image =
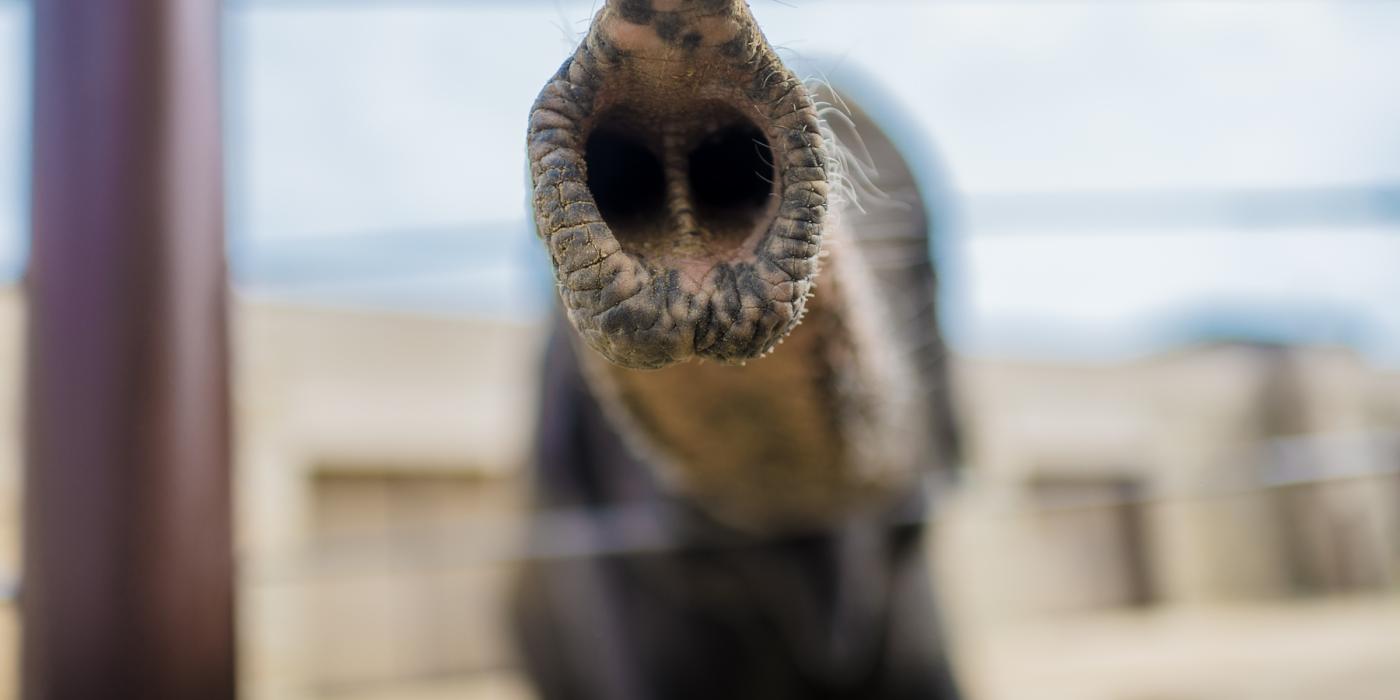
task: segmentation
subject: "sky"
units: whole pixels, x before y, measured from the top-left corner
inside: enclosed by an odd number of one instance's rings
[[[949,163],[957,190],[967,193],[1154,188],[1246,188],[1360,184],[1400,180],[1400,81],[1393,80],[1400,6],[1381,3],[935,3],[847,3],[757,1],[753,4],[772,41],[790,56],[808,59],[821,72],[856,63],[884,82],[913,113]],[[230,101],[246,180],[244,224],[257,235],[308,235],[406,225],[417,227],[518,217],[525,192],[520,133],[533,96],[586,25],[591,3],[357,3],[358,11],[336,3],[246,0],[231,13],[234,88]]]
[[[1202,205],[1200,216],[1180,216],[1206,193],[1274,191],[1306,201],[1321,189],[1364,193],[1400,186],[1400,85],[1392,74],[1400,59],[1400,3],[1106,2],[836,2],[753,0],[753,8],[773,44],[810,75],[852,82],[850,92],[882,94],[880,111],[895,115],[922,178],[968,214],[945,245],[950,333],[964,351],[1107,355],[1148,351],[1205,322],[1353,345],[1400,365],[1400,274],[1400,216],[1330,221],[1327,214],[1251,227]],[[444,296],[502,299],[501,284],[531,286],[531,244],[525,231],[524,123],[532,98],[585,29],[593,2],[319,2],[315,0],[243,0],[230,4],[226,33],[230,232],[241,260],[265,260],[317,240],[381,260],[395,271],[366,286],[328,284],[323,274],[302,287],[330,294],[395,297],[422,304]],[[19,234],[21,105],[0,99],[0,262]],[[432,236],[500,236],[512,240],[458,266],[412,274],[424,251],[394,245],[394,231],[418,232],[413,245],[431,246]],[[0,0],[0,95],[22,92],[21,34],[13,5]],[[1143,192],[1171,194],[1160,207],[1136,209],[1131,222],[1094,222],[1118,196]],[[1074,210],[1052,207],[1035,216],[1002,216],[1021,197],[1053,197],[1073,193]],[[316,260],[319,256],[288,252],[285,260]],[[244,268],[249,285],[267,277]]]
[[[26,54],[28,39],[25,29],[27,14],[25,8],[17,3],[0,0],[0,279],[13,276],[21,263],[27,190],[23,173],[27,163],[24,146],[27,134],[27,101],[21,98],[27,90],[28,63]]]

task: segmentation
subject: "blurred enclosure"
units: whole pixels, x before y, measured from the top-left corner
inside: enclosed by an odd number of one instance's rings
[[[1096,700],[1382,700],[1400,689],[1400,207],[1399,4],[1194,2],[754,2],[772,41],[852,93],[908,149],[922,187],[945,211],[938,252],[968,454],[964,482],[937,516],[938,572],[957,658],[974,698]],[[589,2],[229,0],[225,10],[225,105],[230,259],[235,273],[234,331],[241,693],[245,698],[525,698],[506,633],[504,600],[517,554],[538,363],[552,290],[525,216],[524,117],[534,94],[586,25]],[[19,444],[29,56],[26,3],[0,0],[0,536],[0,575],[17,582]],[[0,665],[6,689],[13,684],[13,609],[0,625]]]

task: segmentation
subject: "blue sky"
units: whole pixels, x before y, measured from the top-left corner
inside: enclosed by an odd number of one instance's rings
[[[1245,227],[1235,218],[1144,207],[1127,226],[1094,219],[1122,193],[1298,192],[1304,200],[1320,188],[1364,192],[1400,185],[1400,43],[1400,3],[1107,2],[753,2],[754,8],[774,44],[820,73],[839,75],[853,66],[878,79],[908,116],[909,131],[940,157],[918,156],[931,178],[939,162],[967,215],[950,257],[951,331],[965,351],[1086,355],[1149,351],[1201,317],[1316,340],[1344,340],[1400,364],[1400,225],[1395,218],[1316,217]],[[409,299],[416,305],[447,297],[506,299],[501,285],[531,286],[524,222],[523,124],[532,97],[586,26],[592,2],[512,3],[243,0],[229,5],[230,229],[241,251],[274,252],[318,240],[383,258],[396,271],[365,285],[307,282],[321,294]],[[501,237],[511,240],[459,265],[414,275],[412,264],[432,251],[394,249],[393,231]],[[17,236],[20,106],[0,99],[0,261]],[[0,96],[20,90],[18,12],[0,0]],[[1074,211],[1033,209],[1065,217],[1004,215],[1020,194],[1076,194]],[[1200,198],[1161,198],[1189,207]]]
[[[0,279],[12,276],[20,263],[23,236],[26,189],[24,170],[27,164],[24,145],[27,133],[26,101],[22,97],[27,87],[27,13],[25,8],[17,3],[0,0]]]

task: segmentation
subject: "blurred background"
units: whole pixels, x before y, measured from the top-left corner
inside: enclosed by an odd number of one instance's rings
[[[813,77],[843,82],[904,149],[945,222],[938,244],[945,321],[968,448],[964,484],[937,516],[938,575],[957,662],[974,700],[1393,700],[1400,685],[1400,87],[1400,2],[1031,2],[753,0],[769,39]],[[505,634],[503,605],[521,526],[524,475],[552,282],[526,218],[525,117],[536,92],[576,43],[592,14],[590,2],[438,0],[227,0],[225,8],[224,107],[229,255],[233,274],[241,695],[247,698],[527,698]],[[23,0],[0,0],[0,592],[11,594],[0,625],[0,688],[13,688],[19,507],[23,274],[27,248],[30,8]]]

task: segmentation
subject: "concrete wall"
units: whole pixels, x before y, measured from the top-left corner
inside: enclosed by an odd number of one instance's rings
[[[1323,484],[1301,497],[1270,484],[1274,454],[1268,447],[1291,436],[1277,434],[1275,409],[1288,408],[1303,441],[1318,442],[1328,435],[1376,436],[1400,429],[1394,404],[1396,374],[1376,371],[1351,352],[1340,348],[1275,348],[1246,344],[1218,344],[1188,348],[1141,360],[1109,365],[1048,364],[988,359],[962,359],[958,365],[959,389],[975,471],[948,519],[940,560],[960,604],[987,616],[1000,617],[1081,608],[1110,599],[1121,558],[1104,550],[1116,541],[1106,532],[1118,506],[1046,502],[1044,484],[1117,481],[1137,485],[1142,532],[1135,534],[1143,547],[1154,601],[1178,605],[1273,597],[1339,586],[1314,583],[1332,578],[1371,587],[1393,585],[1398,577],[1400,479],[1382,474],[1352,483]],[[1400,450],[1391,456],[1381,447],[1362,469],[1371,471],[1400,468]],[[1320,545],[1326,537],[1352,543],[1349,563],[1330,552],[1341,544]],[[1299,556],[1330,572],[1299,579]],[[1332,479],[1321,453],[1318,469],[1305,478]],[[1342,512],[1357,523],[1326,514]],[[1301,499],[1289,513],[1284,502]],[[1097,548],[1097,560],[1083,552]]]
[[[24,312],[17,289],[0,287],[0,580],[12,582],[17,573],[19,562],[19,526],[20,522],[19,501],[22,420],[19,407],[23,390],[23,336]]]
[[[242,633],[248,698],[274,698],[345,692],[411,678],[498,668],[510,662],[502,609],[520,517],[519,477],[529,449],[543,336],[539,328],[428,316],[397,315],[301,307],[244,300],[234,314],[240,551],[243,564]]]
[[[1294,348],[1283,354],[1254,345],[1219,344],[1188,348],[1130,362],[1094,365],[963,358],[956,362],[958,396],[965,413],[970,467],[965,486],[940,517],[938,556],[948,596],[960,618],[1006,618],[1129,604],[1136,600],[1128,570],[1144,570],[1152,602],[1177,606],[1394,584],[1400,568],[1400,480],[1383,476],[1333,479],[1338,470],[1400,466],[1400,440],[1364,442],[1376,434],[1400,435],[1400,373],[1377,371],[1343,348]],[[239,298],[234,313],[238,544],[241,567],[242,660],[249,698],[305,697],[409,675],[496,668],[512,663],[503,634],[503,600],[520,523],[521,467],[527,456],[543,333],[539,327],[435,317],[312,308]],[[17,566],[21,312],[16,290],[0,289],[0,576]],[[1323,484],[1279,487],[1267,483],[1294,443],[1306,445],[1304,467]],[[394,654],[427,643],[444,654]],[[1296,415],[1275,416],[1269,405],[1296,405]],[[1293,424],[1304,436],[1279,434]]]

